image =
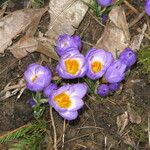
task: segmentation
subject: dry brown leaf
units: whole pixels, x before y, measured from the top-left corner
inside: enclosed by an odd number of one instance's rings
[[[117,116],[117,123],[116,121],[119,131],[119,133],[120,135],[128,124],[129,123],[128,112],[126,111],[127,112],[123,112],[125,113],[119,116]]]
[[[22,38],[15,44],[11,47],[9,48],[11,53],[18,59],[20,59],[24,57],[29,53],[36,51],[38,47],[38,43],[36,39],[33,37],[25,36]]]
[[[79,0],[50,0],[49,6],[49,10],[51,21],[47,32],[46,35],[47,36],[49,37],[51,45],[55,45],[55,41],[57,37],[61,34],[67,33],[71,35],[75,32],[76,28],[78,28],[79,25],[86,13],[88,9],[88,7]],[[84,1],[88,2],[91,0],[86,0]]]
[[[47,9],[48,8],[44,8],[40,9],[27,9],[16,11],[11,14],[6,16],[1,19],[0,20],[0,49],[0,53],[4,53],[4,50],[9,47],[12,43],[12,39],[16,38],[18,34],[19,34],[29,28],[31,24],[37,20],[39,20],[43,14]]]
[[[143,41],[145,30],[146,32],[147,26],[144,22],[144,24],[142,29],[142,33],[139,34],[134,36],[131,41],[130,48],[131,48],[136,51],[140,49],[142,41]]]
[[[130,134],[125,134],[123,137],[124,144],[125,143],[129,145],[135,149],[135,150],[139,150],[138,149],[135,142],[133,141],[129,135]]]
[[[113,9],[112,10],[109,14],[110,21],[106,26],[104,30],[104,32],[101,37],[98,41],[96,45],[96,48],[101,48],[109,51],[112,52],[113,55],[116,59],[116,52],[120,53],[123,49],[129,46],[130,39],[130,35],[128,27],[128,24],[126,20],[126,16],[124,10],[121,6],[118,6]]]
[[[67,33],[71,35],[75,32],[76,29],[79,25],[88,9],[88,7],[79,0],[61,0],[63,1],[57,0],[51,0],[49,4],[49,12],[51,20],[50,23],[47,33],[45,34],[46,36],[47,37],[41,36],[38,38],[39,46],[37,51],[42,53],[53,59],[58,60],[59,58],[54,48],[56,39],[60,34]],[[87,2],[91,0],[86,0]]]
[[[136,113],[138,112],[135,112],[132,108],[131,110],[130,104],[128,104],[127,109],[129,117],[130,122],[133,123],[140,124],[141,122],[141,117]]]

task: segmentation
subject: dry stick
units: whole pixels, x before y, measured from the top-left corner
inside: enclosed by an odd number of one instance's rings
[[[134,23],[135,24],[140,20],[142,19],[145,14],[145,11],[144,11],[138,15],[129,25],[129,27],[130,29],[133,25],[134,27]]]
[[[25,87],[25,83],[21,83],[23,84],[20,84],[9,86],[5,88],[4,89],[4,90],[0,92],[0,96],[7,92],[8,91],[15,89],[16,89],[20,88]]]
[[[87,107],[91,112],[92,117],[95,125],[96,127],[96,122],[95,117],[92,110],[86,102],[85,104]]]
[[[64,144],[77,140],[84,137],[89,136],[92,134],[100,133],[98,132],[93,132],[95,133],[91,133],[85,134],[81,136],[73,138],[65,142]]]
[[[92,44],[86,41],[82,40],[82,43],[86,44],[90,46],[94,47],[94,44]]]
[[[148,112],[148,134],[149,144],[149,148],[150,146],[150,112]]]
[[[66,124],[66,122],[64,118],[63,129],[62,142],[62,150],[64,149],[65,136]]]
[[[106,26],[100,22],[89,10],[88,12],[98,24],[104,27]]]
[[[128,1],[124,0],[125,5],[129,7],[134,13],[139,14],[139,11],[132,6]]]
[[[145,37],[149,40],[150,40],[150,35],[146,33],[143,33]],[[137,28],[137,31],[140,33],[142,33],[142,30],[139,28]]]
[[[52,123],[53,130],[54,134],[54,150],[57,150],[57,137],[55,124],[52,111],[52,107],[50,107],[50,115]]]
[[[99,127],[93,126],[84,126],[76,129],[79,129],[77,130],[86,129],[93,129],[91,128],[102,130],[104,129]]]

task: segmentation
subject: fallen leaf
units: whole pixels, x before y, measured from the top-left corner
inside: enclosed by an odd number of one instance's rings
[[[38,42],[37,41],[34,37],[25,36],[23,37],[15,44],[11,47],[9,48],[11,53],[18,59],[20,59],[24,57],[29,53],[31,53],[37,50],[38,46]]]
[[[131,48],[136,51],[140,49],[142,41],[143,41],[145,30],[146,32],[147,26],[148,25],[144,24],[142,30],[143,31],[139,34],[134,36],[131,41],[130,48]]]
[[[50,0],[49,5],[49,12],[51,20],[50,23],[48,30],[46,34],[46,36],[50,39],[50,43],[51,45],[55,45],[55,41],[60,34],[68,33],[68,34],[72,35],[78,27],[80,23],[85,15],[88,9],[88,8],[84,3],[79,0]],[[86,0],[86,2],[90,2],[90,0]]]
[[[107,24],[101,37],[98,41],[95,47],[98,48],[104,49],[109,51],[112,52],[113,55],[116,59],[116,54],[118,51],[118,54],[125,48],[129,46],[130,39],[130,35],[128,25],[126,18],[126,16],[124,10],[121,6],[116,6],[118,7],[113,8],[109,14],[109,16],[110,22]]]
[[[8,15],[7,16],[0,19],[0,49],[0,53],[4,53],[4,50],[9,47],[12,43],[12,40],[18,36],[18,34],[22,33],[23,32],[29,28],[30,28],[30,25],[38,19],[39,20],[43,14],[47,9],[45,8],[41,8],[43,9],[27,9],[16,11]]]
[[[124,143],[129,145],[135,149],[135,150],[139,150],[138,149],[135,142],[132,140],[128,133],[124,135],[123,138]]]
[[[130,106],[130,104],[128,104],[127,107],[127,109],[129,117],[130,122],[133,123],[140,124],[141,122],[141,117],[137,114],[138,113],[134,111]]]
[[[129,112],[125,111],[124,114],[123,114],[119,116],[117,116],[117,122],[116,122],[119,129],[119,134],[123,134],[122,133],[127,125],[128,125],[129,122],[128,113]]]
[[[49,3],[49,12],[51,20],[49,25],[48,30],[45,35],[39,37],[38,40],[39,46],[37,51],[42,53],[51,58],[56,59],[54,60],[59,60],[59,58],[56,52],[55,51],[55,44],[57,37],[61,34],[67,33],[71,35],[73,34],[78,27],[88,9],[88,7],[79,0],[61,0],[63,1],[57,0],[51,0]],[[91,0],[85,0],[88,2]]]

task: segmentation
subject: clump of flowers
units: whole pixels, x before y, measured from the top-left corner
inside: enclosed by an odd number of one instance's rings
[[[65,34],[59,36],[56,45],[56,52],[60,55],[60,59],[58,63],[56,68],[56,72],[61,78],[65,79],[69,79],[84,78],[86,75],[85,82],[86,79],[99,81],[98,89],[94,90],[100,97],[105,97],[114,92],[120,89],[121,82],[125,79],[126,73],[135,63],[137,59],[136,53],[130,48],[125,48],[116,60],[113,57],[112,53],[106,50],[93,48],[88,51],[85,55],[81,54],[81,41],[79,36],[72,36]],[[29,90],[34,92],[33,97],[28,102],[33,109],[34,115],[37,118],[41,117],[43,113],[45,108],[43,105],[48,102],[50,106],[51,106],[58,112],[60,116],[67,120],[73,120],[77,118],[78,114],[78,110],[82,108],[84,104],[83,98],[86,94],[88,90],[88,86],[84,83],[71,84],[67,84],[60,87],[53,83],[52,82],[52,75],[51,70],[47,67],[35,63],[29,65],[24,73],[24,78],[26,82],[26,86]],[[105,84],[102,82],[105,81]]]

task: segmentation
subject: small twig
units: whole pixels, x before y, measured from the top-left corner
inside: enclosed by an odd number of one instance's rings
[[[105,27],[105,25],[100,22],[89,10],[88,12],[99,25]]]
[[[149,144],[149,148],[150,146],[150,112],[148,112],[148,134]]]
[[[93,126],[84,126],[76,129],[79,129],[77,130],[86,129],[93,129],[91,128],[102,130],[104,129],[99,127]]]
[[[73,138],[65,142],[64,144],[77,140],[84,137],[89,136],[92,134],[100,133],[98,132],[93,132],[95,133],[91,133],[85,134],[81,136]]]
[[[92,117],[95,125],[96,127],[96,121],[92,110],[86,102],[85,104],[87,107],[91,112]]]
[[[53,130],[54,134],[54,150],[57,150],[57,137],[55,124],[52,111],[52,107],[50,107],[50,115],[52,123]]]
[[[149,40],[150,40],[150,35],[146,33],[143,33],[145,37]],[[140,33],[144,32],[139,28],[137,28],[137,31]]]
[[[132,6],[128,1],[124,0],[125,5],[129,7],[135,14],[139,14],[139,11]]]
[[[66,124],[66,122],[64,118],[63,129],[62,142],[62,150],[64,149],[65,136]]]
[[[141,13],[136,17],[135,18],[129,25],[129,29],[130,28],[135,25],[138,21],[142,19],[145,14],[145,11],[144,11]]]
[[[22,84],[18,84],[10,86],[3,88],[5,89],[0,92],[0,96],[4,94],[8,91],[15,89],[16,89],[20,88],[18,89],[25,87],[25,83],[20,83]]]
[[[84,41],[82,40],[83,43],[88,45],[94,47],[94,44],[88,43],[90,42]]]

